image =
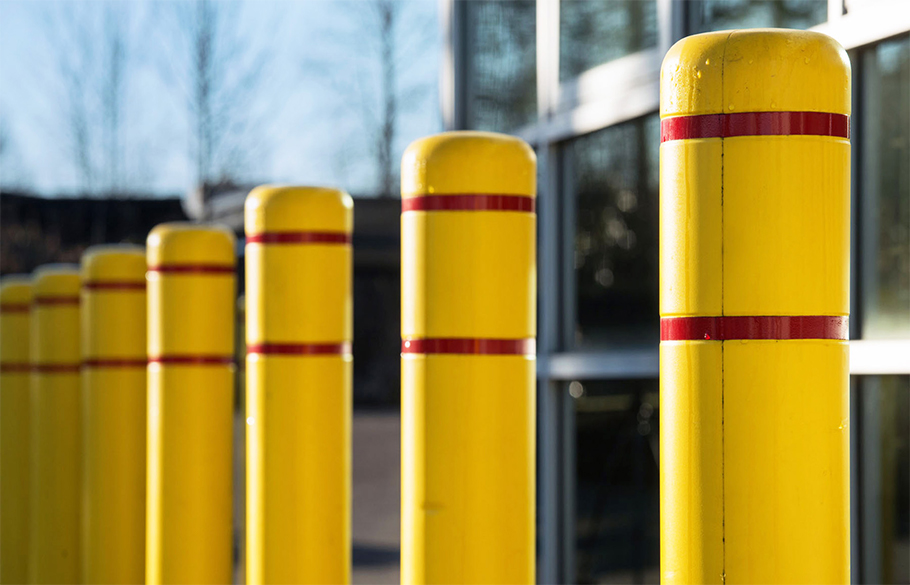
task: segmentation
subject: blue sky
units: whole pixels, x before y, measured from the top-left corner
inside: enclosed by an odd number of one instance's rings
[[[108,14],[115,14],[124,33],[125,51],[120,136],[121,183],[130,191],[168,195],[184,193],[194,185],[195,170],[188,111],[188,89],[180,73],[189,62],[189,48],[182,38],[175,15],[194,6],[191,1],[152,2],[147,0],[38,2],[0,1],[0,126],[6,145],[0,156],[0,185],[50,195],[69,195],[83,190],[85,183],[75,161],[69,111],[72,84],[64,84],[60,64],[79,54],[92,55],[81,79],[94,143],[89,149],[101,168],[104,159],[101,85],[97,78],[104,71],[99,47],[83,51],[86,42],[71,39],[99,38]],[[372,138],[378,118],[381,75],[374,0],[224,1],[215,4],[224,13],[231,54],[227,77],[248,74],[253,83],[243,84],[244,106],[232,114],[239,126],[230,148],[237,150],[237,161],[227,166],[242,183],[280,182],[339,186],[357,194],[373,194],[378,180]],[[441,130],[438,102],[438,73],[441,50],[436,0],[403,0],[398,2],[401,17],[394,37],[398,48],[396,92],[404,101],[397,121],[393,155],[397,161],[410,140]]]

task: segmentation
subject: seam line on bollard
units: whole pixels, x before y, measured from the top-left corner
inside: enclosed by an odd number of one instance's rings
[[[94,291],[107,291],[112,290],[123,291],[146,290],[146,281],[88,281],[82,284],[83,290]]]
[[[402,212],[417,211],[495,211],[535,213],[536,207],[536,197],[529,195],[503,194],[442,194],[436,195],[420,194],[402,198]]]
[[[202,264],[171,264],[169,265],[148,266],[148,272],[153,273],[176,274],[233,274],[236,268],[232,265]]]
[[[350,244],[352,239],[351,234],[346,232],[330,231],[295,231],[291,232],[265,232],[246,236],[246,244],[251,244],[255,243],[266,244]]]
[[[518,339],[460,338],[402,338],[401,354],[450,354],[473,355],[511,355],[532,356],[536,355],[536,338]]]
[[[350,342],[338,342],[336,343],[267,343],[249,344],[247,347],[247,355],[282,355],[289,356],[312,355],[350,355],[352,346]]]
[[[0,363],[0,373],[29,373],[31,370],[31,364],[27,362],[6,362],[4,363]]]
[[[47,363],[43,364],[31,364],[31,372],[36,373],[43,373],[47,374],[60,373],[79,373],[82,364]]]
[[[795,135],[836,137],[850,139],[850,119],[848,115],[822,112],[739,112],[726,114],[708,114],[670,117],[661,120],[661,143],[668,141],[705,138],[726,138],[752,136],[790,136]]]
[[[30,309],[30,305],[26,303],[0,303],[0,314],[5,313],[27,313]]]
[[[807,339],[830,340],[848,340],[848,317],[844,316],[731,316],[707,317],[669,317],[661,318],[661,341],[680,341],[703,340],[721,341],[738,340],[792,340]]]
[[[80,301],[80,297],[76,296],[42,296],[33,298],[33,304],[39,306],[73,305],[79,305]]]
[[[89,359],[82,362],[83,367],[90,368],[119,368],[146,367],[148,362],[147,358],[97,358],[95,359]]]
[[[164,356],[154,356],[147,359],[147,364],[176,365],[233,365],[235,361],[233,356],[205,355],[166,355]]]

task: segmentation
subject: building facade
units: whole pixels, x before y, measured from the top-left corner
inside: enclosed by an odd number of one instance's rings
[[[538,479],[538,581],[543,582],[657,582],[659,578],[659,503],[658,266],[659,68],[671,43],[689,34],[734,28],[779,27],[817,30],[835,37],[849,52],[853,71],[852,172],[851,383],[852,580],[856,583],[910,583],[910,275],[910,2],[879,0],[441,0],[441,27],[446,42],[440,83],[443,118],[448,129],[481,129],[518,134],[534,146],[539,162]]]

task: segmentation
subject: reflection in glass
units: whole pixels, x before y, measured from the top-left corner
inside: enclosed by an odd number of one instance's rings
[[[862,260],[863,338],[910,337],[910,36],[882,43],[863,54],[863,114],[860,138],[862,142],[862,179],[860,192],[863,247]]]
[[[560,7],[560,79],[569,79],[595,66],[647,48],[657,46],[657,20],[655,0],[562,0]]]
[[[605,381],[572,381],[567,389],[574,399],[576,431],[576,583],[616,582],[625,583],[658,582],[659,549],[658,380]]]
[[[689,4],[690,25],[691,33],[696,33],[741,28],[769,27],[803,29],[809,28],[827,20],[828,0],[692,0]]]
[[[853,423],[854,432],[860,432],[859,461],[855,462],[860,471],[860,514],[861,582],[866,583],[910,583],[910,376],[870,376],[862,378],[859,388],[861,413],[860,420]]]
[[[469,98],[467,106],[468,128],[501,132],[512,131],[536,120],[537,103],[536,84],[536,9],[534,0],[496,1],[485,0],[467,2],[468,22],[467,32],[469,36],[467,49]]]
[[[574,343],[576,347],[588,347],[628,341],[656,341],[658,333],[658,182],[659,120],[656,114],[596,132],[573,141],[567,149],[564,167],[567,195],[575,200],[574,264],[575,282]]]

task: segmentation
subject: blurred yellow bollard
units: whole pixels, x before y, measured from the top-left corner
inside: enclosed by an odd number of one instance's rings
[[[535,327],[536,305],[535,232],[536,157],[528,144],[515,138],[480,131],[439,134],[413,142],[402,160],[402,555],[402,583],[533,583],[535,579]]]
[[[148,279],[148,430],[146,578],[148,583],[230,583],[232,579],[232,426],[234,359],[235,254],[233,234],[225,228],[184,223],[161,224],[151,231],[147,240]]]
[[[77,265],[46,265],[35,271],[30,335],[32,368],[31,381],[30,452],[29,583],[65,584],[80,582],[81,496],[81,457],[80,320],[80,278]]]
[[[18,584],[27,582],[29,474],[29,327],[32,296],[32,278],[27,276],[7,276],[0,279],[0,473],[2,477],[0,484],[0,584]]]
[[[819,33],[776,30],[749,30],[696,35],[677,42],[664,60],[661,76],[661,430],[661,579],[663,583],[848,583],[850,578],[849,522],[848,361],[850,156],[849,127],[851,81],[848,56],[835,41]]]
[[[137,246],[113,245],[89,248],[82,258],[82,331],[83,453],[82,466],[84,507],[82,553],[82,582],[87,583],[143,583],[145,576],[146,409],[146,259],[144,249]]]
[[[352,198],[342,191],[322,188],[265,186],[255,189],[246,200],[247,398],[247,583],[341,584],[350,582],[351,508],[352,260],[351,256]]]

